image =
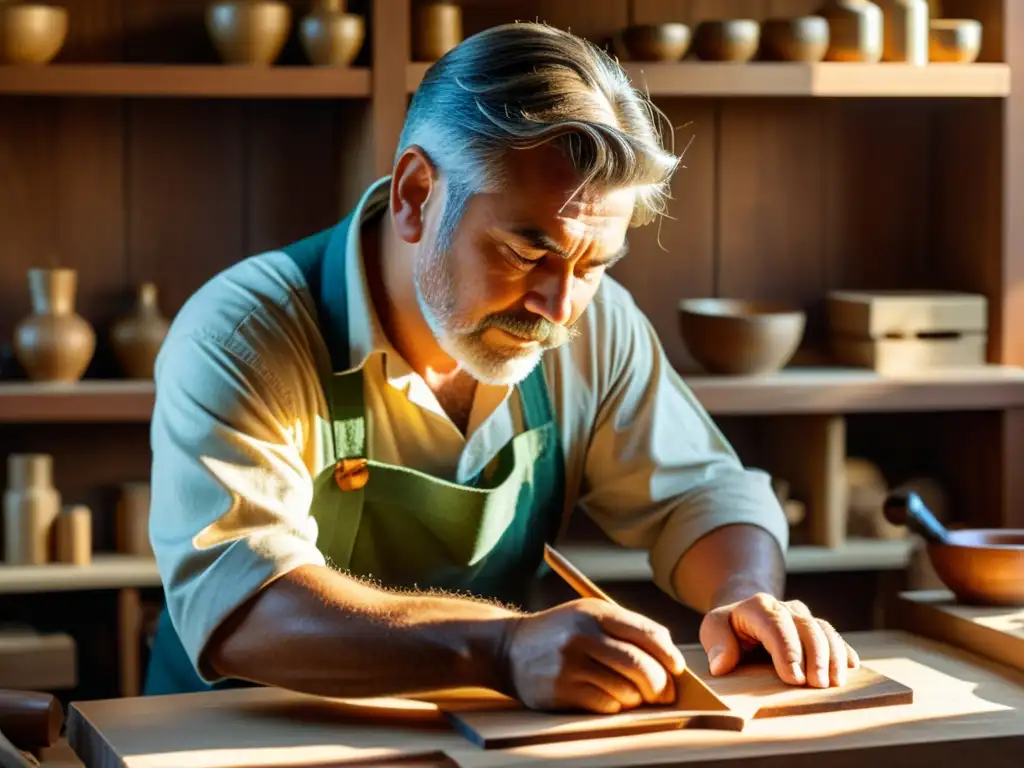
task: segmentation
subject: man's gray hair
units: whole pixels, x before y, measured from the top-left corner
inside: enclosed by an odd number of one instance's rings
[[[581,179],[580,187],[635,188],[638,195],[632,225],[646,224],[663,213],[679,158],[664,148],[657,120],[664,117],[644,94],[632,86],[625,71],[607,53],[580,37],[540,23],[517,23],[495,26],[468,38],[430,67],[410,103],[397,155],[410,146],[419,146],[445,176],[449,196],[437,245],[447,248],[469,196],[499,189],[509,149],[527,149],[553,142],[570,158]]]

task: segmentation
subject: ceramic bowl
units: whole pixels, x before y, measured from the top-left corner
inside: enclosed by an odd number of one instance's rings
[[[810,15],[790,18],[776,18],[763,21],[761,29],[761,51],[765,59],[777,61],[818,62],[824,58],[829,46],[829,25],[827,20],[820,16]]]
[[[782,303],[729,299],[704,298],[685,300],[679,303],[678,310],[681,335],[692,357],[708,372],[714,374],[741,375],[765,374],[779,370],[789,362],[797,350],[805,332],[806,314],[798,307]]]
[[[707,20],[699,23],[694,34],[693,49],[698,58],[707,61],[718,61],[744,63],[753,58],[759,47],[761,28],[757,21],[750,19],[728,19],[724,20]]]
[[[66,39],[68,30],[68,14],[65,8],[44,4],[25,3],[0,8],[0,55],[5,64],[45,64],[50,62],[60,51]]]
[[[992,529],[972,529],[968,530],[950,530],[950,544],[927,543],[929,559],[939,579],[964,603],[983,605],[1024,606],[1024,530]]]
[[[974,63],[980,54],[982,39],[982,26],[979,21],[972,19],[932,19],[929,24],[929,61],[940,63]]]
[[[621,34],[622,44],[627,58],[632,61],[645,62],[678,62],[687,54],[691,40],[691,31],[689,26],[681,23],[662,23],[658,24],[637,25],[625,28]]]
[[[206,14],[206,24],[208,32],[223,62],[232,65],[270,65],[277,59],[290,34],[292,21],[291,10],[287,4],[278,0],[223,0],[209,5]]]

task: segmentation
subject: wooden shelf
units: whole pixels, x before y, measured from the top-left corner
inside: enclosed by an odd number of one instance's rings
[[[654,96],[755,97],[920,97],[943,98],[1002,98],[1010,95],[1010,67],[1001,63],[954,64],[932,64],[923,67],[901,64],[860,64],[827,62],[814,64],[760,62],[745,64],[688,61],[679,63],[625,63],[625,68],[636,86]],[[414,63],[407,67],[407,89],[410,93],[417,88],[430,64]]]
[[[154,402],[154,386],[152,381],[87,381],[70,384],[11,382],[0,383],[0,423],[124,422],[146,422],[151,418]]]
[[[837,414],[894,412],[995,410],[1024,407],[1024,368],[991,365],[976,369],[961,369],[902,376],[883,376],[870,370],[851,368],[794,368],[763,376],[715,376],[683,374],[684,380],[707,410],[714,415]]]
[[[112,553],[98,553],[93,555],[93,562],[88,565],[50,564],[33,566],[0,564],[0,595],[71,591],[141,588],[159,587],[161,583],[155,560],[150,558]]]
[[[42,66],[0,65],[0,94],[50,96],[245,98],[304,99],[361,98],[370,96],[371,89],[370,69],[365,68],[338,68],[303,66],[283,66],[261,67],[218,65],[195,65],[109,64],[93,65],[63,64]]]
[[[839,414],[930,411],[987,411],[1024,407],[1024,367],[987,366],[980,369],[966,369],[910,376],[885,376],[863,369],[820,368],[791,368],[775,374],[745,377],[694,375],[683,374],[684,380],[711,415]],[[0,423],[145,422],[150,419],[154,402],[154,390],[152,381],[88,380],[73,384],[0,382]]]
[[[909,561],[912,545],[910,540],[881,540],[851,539],[840,549],[811,546],[792,546],[786,554],[787,572],[791,574],[855,571],[902,571]],[[559,551],[590,578],[599,582],[617,581],[622,582],[649,581],[652,577],[647,551],[622,548],[612,544],[598,543],[566,543],[559,546]]]
[[[94,555],[92,564],[85,566],[51,564],[36,566],[13,566],[0,564],[0,595],[69,591],[160,587],[161,583],[155,559],[111,553],[99,553]],[[911,544],[908,540],[893,541],[851,540],[841,550],[818,547],[792,547],[787,554],[787,572],[794,573],[901,570],[907,565]],[[607,544],[563,544],[559,550],[594,581],[644,581],[652,579],[646,551],[626,549]]]

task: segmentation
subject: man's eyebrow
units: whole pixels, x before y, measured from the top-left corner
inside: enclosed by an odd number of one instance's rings
[[[538,227],[523,227],[510,230],[511,234],[527,243],[532,248],[552,253],[565,258],[569,255],[559,246],[557,242]],[[590,261],[591,266],[611,266],[625,257],[629,251],[629,244],[627,238],[619,250],[603,258]]]

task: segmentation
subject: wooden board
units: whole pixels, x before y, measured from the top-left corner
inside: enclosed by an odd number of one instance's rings
[[[711,678],[703,652],[686,652],[688,666],[728,705],[728,711],[722,711],[692,686],[681,686],[676,704],[671,706],[647,706],[616,715],[581,713],[545,713],[528,710],[511,701],[509,706],[476,707],[442,706],[455,727],[470,741],[486,749],[506,748],[579,739],[603,738],[681,729],[743,730],[748,720],[791,716],[913,703],[913,690],[907,686],[866,667],[850,670],[846,684],[840,688],[815,689],[808,686],[793,687],[783,683],[769,664],[744,665],[728,676]]]
[[[979,748],[1001,744],[1018,750],[1024,747],[1024,674],[1009,680],[934,644],[898,633],[847,634],[868,668],[922,694],[910,704],[788,717],[751,717],[742,732],[690,727],[621,738],[582,739],[507,749],[482,749],[456,732],[446,720],[445,710],[462,710],[458,696],[436,697],[435,703],[395,699],[332,700],[269,688],[74,703],[69,707],[68,740],[87,766],[103,768],[151,768],[187,765],[191,768],[263,768],[267,766],[319,766],[418,760],[467,768],[555,762],[589,766],[657,763],[664,766],[721,759],[724,765],[738,765],[766,754],[792,756],[831,751],[853,745],[917,744],[946,738],[979,739]],[[777,707],[772,691],[783,690],[802,706],[802,695],[828,697],[830,692],[767,686],[753,694],[740,673],[707,681],[736,713],[754,701],[760,709]],[[689,646],[683,650],[692,669],[700,669],[701,650]],[[496,705],[501,697],[474,694],[476,708]],[[907,764],[873,760],[872,768]],[[1018,739],[1003,742],[998,738],[1012,734]]]
[[[1024,608],[970,606],[958,604],[951,592],[944,590],[929,590],[900,593],[896,614],[902,626],[917,633],[925,635],[1024,671]]]

